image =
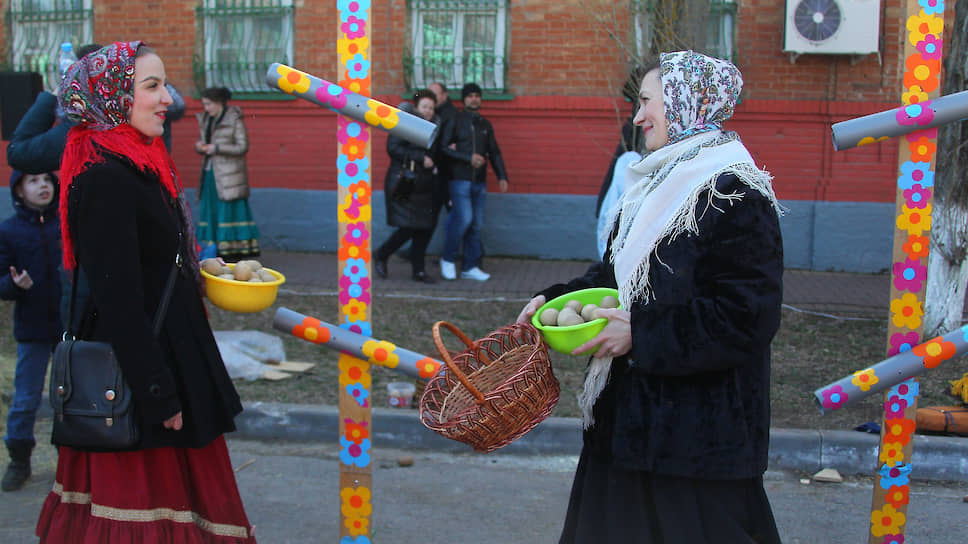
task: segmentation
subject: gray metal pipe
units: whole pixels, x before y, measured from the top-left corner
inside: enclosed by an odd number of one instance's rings
[[[844,150],[881,140],[968,119],[968,91],[962,91],[917,104],[902,107],[844,121],[832,125],[832,139],[835,150]]]

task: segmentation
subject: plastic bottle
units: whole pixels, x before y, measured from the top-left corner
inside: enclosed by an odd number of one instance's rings
[[[62,77],[64,76],[72,64],[78,60],[72,48],[72,44],[69,42],[61,43],[61,50],[58,59],[58,64]]]

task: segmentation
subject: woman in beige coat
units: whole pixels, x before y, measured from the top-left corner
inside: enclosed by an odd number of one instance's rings
[[[196,236],[203,248],[214,244],[218,255],[228,262],[259,256],[259,231],[254,222],[248,202],[249,188],[245,156],[248,150],[248,138],[241,108],[227,105],[232,93],[222,86],[203,90],[201,101],[205,112],[197,114],[200,136],[195,145],[196,151],[204,156],[199,194],[199,224]]]

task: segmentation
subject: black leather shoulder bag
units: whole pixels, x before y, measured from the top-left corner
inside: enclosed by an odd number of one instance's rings
[[[138,443],[140,434],[130,389],[125,380],[110,342],[78,340],[71,332],[74,316],[78,277],[78,264],[74,271],[68,326],[63,338],[56,347],[52,359],[49,397],[54,413],[53,429],[51,442],[56,445],[83,449],[103,451],[130,449]],[[154,318],[153,335],[158,338],[179,268],[182,264],[180,253],[177,253]]]

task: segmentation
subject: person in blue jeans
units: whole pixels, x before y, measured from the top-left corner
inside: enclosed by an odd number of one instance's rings
[[[61,259],[61,240],[57,204],[57,181],[52,173],[26,174],[15,170],[11,177],[12,200],[16,213],[0,225],[0,298],[14,301],[14,336],[17,342],[17,361],[14,380],[14,398],[8,414],[4,440],[10,456],[10,462],[0,484],[3,491],[14,491],[22,488],[31,473],[30,456],[35,443],[34,424],[41,399],[47,367],[53,350],[62,333],[60,310],[61,283],[58,276]]]
[[[491,123],[479,113],[482,102],[482,91],[479,85],[469,82],[462,89],[463,111],[459,112],[442,128],[441,149],[447,159],[448,170],[451,176],[448,188],[452,208],[445,225],[445,243],[440,263],[442,278],[449,280],[456,279],[456,261],[458,252],[463,242],[463,255],[460,278],[485,281],[491,276],[479,268],[479,264],[482,253],[481,234],[484,222],[486,191],[487,160],[497,175],[501,192],[507,192],[508,186],[507,174]]]

